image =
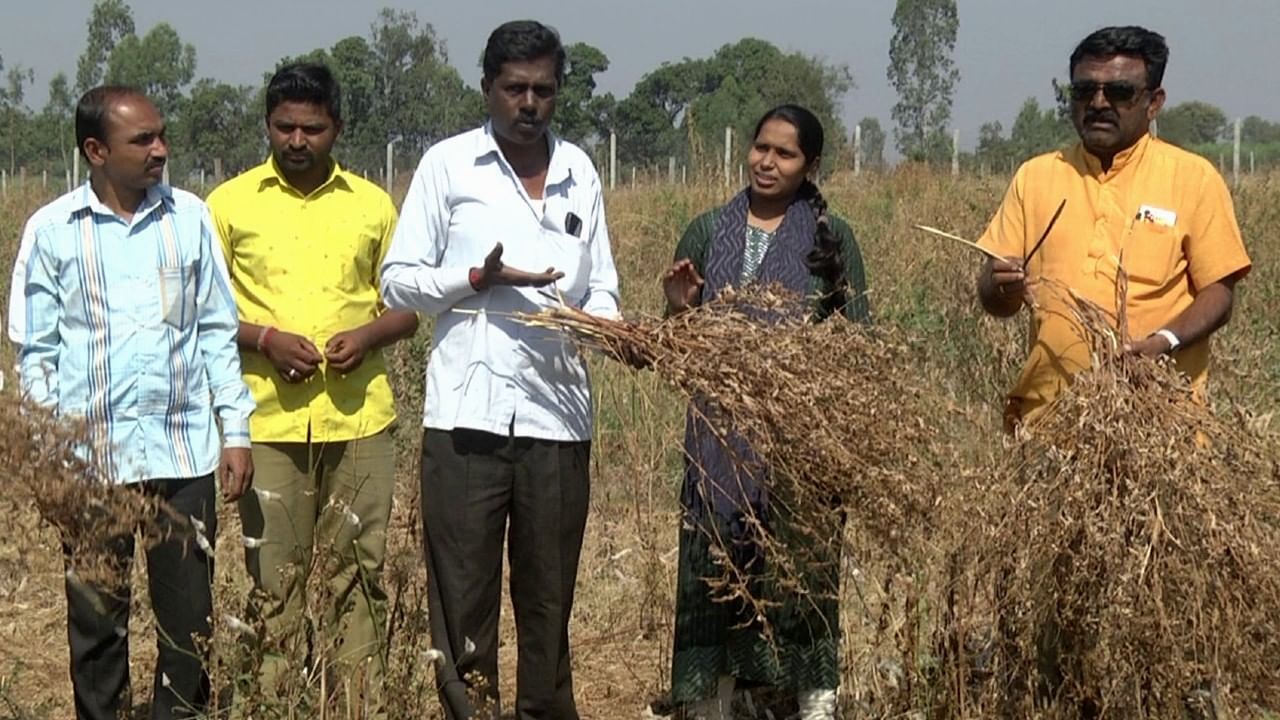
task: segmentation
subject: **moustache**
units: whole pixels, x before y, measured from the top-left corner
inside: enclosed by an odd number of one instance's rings
[[[1087,124],[1100,121],[1115,124],[1119,124],[1119,117],[1115,113],[1104,111],[1087,113],[1084,118],[1084,122]]]

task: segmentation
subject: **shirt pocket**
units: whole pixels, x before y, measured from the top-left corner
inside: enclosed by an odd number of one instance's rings
[[[1131,279],[1146,285],[1158,287],[1168,282],[1181,255],[1181,239],[1175,227],[1144,222],[1140,222],[1131,229],[1126,243],[1122,262],[1125,271]]]
[[[556,287],[570,304],[579,303],[585,299],[588,293],[591,267],[589,244],[586,239],[543,227],[542,238],[544,244],[554,249],[553,257],[555,270],[564,273],[564,277],[557,281]],[[540,271],[542,267],[530,267],[531,271]]]
[[[158,271],[159,300],[162,321],[167,325],[178,330],[185,330],[191,327],[195,319],[196,279],[196,267],[194,263],[175,266],[161,266]]]
[[[322,278],[335,290],[345,297],[367,293],[369,289],[376,286],[375,275],[378,258],[378,239],[368,224],[358,221],[336,224],[326,238],[318,257],[313,259],[321,265],[321,271],[317,276]]]

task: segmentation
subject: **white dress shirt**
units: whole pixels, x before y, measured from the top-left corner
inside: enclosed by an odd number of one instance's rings
[[[563,302],[609,318],[618,316],[618,280],[607,233],[600,179],[587,154],[572,144],[548,135],[551,153],[543,200],[531,198],[499,149],[489,124],[443,141],[427,150],[413,177],[381,275],[381,291],[387,306],[435,315],[434,337],[426,373],[425,428],[448,430],[462,428],[548,440],[581,441],[591,438],[592,416],[590,384],[585,365],[575,347],[558,332],[528,327],[510,317],[511,312],[536,312]],[[503,244],[503,263],[522,270],[540,272],[551,266],[565,276],[546,288],[493,287],[477,293],[469,283],[469,269],[481,266],[498,241]],[[568,232],[569,216],[581,219],[577,235]]]

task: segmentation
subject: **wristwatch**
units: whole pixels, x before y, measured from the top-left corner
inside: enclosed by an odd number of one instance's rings
[[[1166,339],[1169,344],[1169,353],[1175,350],[1182,344],[1178,336],[1168,329],[1161,329],[1153,333]]]

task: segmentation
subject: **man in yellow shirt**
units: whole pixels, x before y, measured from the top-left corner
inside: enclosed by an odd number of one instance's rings
[[[267,129],[272,155],[265,163],[219,186],[207,199],[223,246],[240,316],[239,342],[245,379],[257,403],[252,426],[257,484],[240,503],[248,568],[258,591],[253,607],[266,630],[262,685],[270,696],[287,657],[305,658],[315,630],[313,658],[337,663],[346,673],[368,660],[368,682],[379,680],[385,661],[386,597],[380,582],[394,482],[394,449],[389,429],[395,418],[393,397],[380,349],[417,331],[415,313],[385,310],[379,294],[379,270],[398,218],[390,197],[375,185],[341,169],[329,154],[341,130],[340,88],[327,67],[315,64],[294,64],[278,70],[266,90]],[[328,571],[328,611],[321,628],[304,628],[303,589],[310,568]]]
[[[1072,119],[1081,141],[1073,147],[1036,157],[1019,168],[1001,206],[979,244],[1006,259],[986,262],[978,279],[978,295],[985,310],[998,317],[1012,317],[1029,299],[1027,281],[1041,279],[1054,286],[1036,291],[1031,350],[1018,382],[1010,393],[1005,416],[1007,429],[1034,416],[1061,394],[1073,375],[1091,366],[1089,344],[1067,306],[1062,285],[1115,314],[1119,268],[1127,275],[1128,352],[1151,356],[1169,353],[1199,389],[1206,382],[1210,335],[1230,320],[1234,285],[1252,267],[1241,240],[1228,189],[1218,172],[1205,159],[1149,136],[1149,126],[1166,101],[1161,83],[1169,52],[1162,36],[1140,27],[1110,27],[1096,31],[1081,42],[1070,58]],[[1060,206],[1063,210],[1047,236],[1040,239]]]

